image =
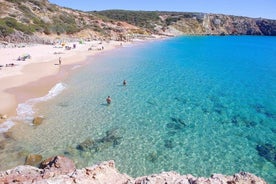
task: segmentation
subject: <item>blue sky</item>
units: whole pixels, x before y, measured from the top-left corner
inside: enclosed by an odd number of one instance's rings
[[[220,13],[224,14],[233,15],[246,16],[256,18],[260,17],[265,18],[276,19],[276,0],[138,0],[134,1],[130,0],[99,0],[95,1],[91,0],[48,0],[52,3],[62,6],[85,11],[100,10],[114,9],[135,10],[140,10],[153,11],[157,10],[161,11],[165,10],[170,11],[193,12],[216,13]]]

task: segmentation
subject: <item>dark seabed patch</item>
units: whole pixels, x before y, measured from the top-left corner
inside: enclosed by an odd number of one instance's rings
[[[259,155],[262,157],[263,157],[270,162],[274,164],[275,168],[276,166],[276,147],[271,144],[267,143],[262,145],[258,145],[256,146],[256,150],[257,150]]]
[[[260,104],[256,104],[254,105],[253,106],[253,107],[257,113],[259,113],[265,115],[267,118],[276,119],[276,113],[274,113],[269,110],[264,106]]]

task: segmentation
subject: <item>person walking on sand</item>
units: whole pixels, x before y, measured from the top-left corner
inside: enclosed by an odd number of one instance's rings
[[[112,100],[110,96],[109,95],[106,99],[107,104],[111,104],[111,102]]]
[[[61,57],[59,57],[59,65],[61,65]]]

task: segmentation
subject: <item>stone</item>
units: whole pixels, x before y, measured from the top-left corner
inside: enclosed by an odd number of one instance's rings
[[[33,121],[33,124],[36,125],[36,126],[41,124],[43,120],[43,118],[41,117],[35,117]]]
[[[62,156],[54,156],[56,157],[52,157],[45,160],[40,164],[40,168],[43,169],[44,169],[44,174],[48,173],[63,174],[69,174],[73,173],[76,169],[76,167],[73,161],[66,157]]]
[[[167,139],[165,141],[164,139],[164,144],[166,148],[172,149],[174,146],[173,140]]]
[[[42,160],[42,156],[38,154],[30,154],[26,157],[25,164],[26,165],[37,166]]]
[[[93,146],[95,142],[90,138],[87,138],[86,140],[82,142],[78,145],[77,144],[77,149],[81,150],[82,151],[86,151],[92,149]]]
[[[158,157],[158,153],[155,151],[152,152],[147,155],[147,160],[148,160],[153,163],[157,161]]]
[[[276,147],[271,144],[266,143],[268,144],[258,145],[256,146],[256,150],[257,150],[259,155],[263,157],[267,160],[271,162],[276,166]]]
[[[0,119],[7,119],[9,117],[6,115],[0,114]]]

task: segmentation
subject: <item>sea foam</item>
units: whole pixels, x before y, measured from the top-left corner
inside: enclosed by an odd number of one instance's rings
[[[66,87],[66,85],[62,83],[57,83],[48,93],[48,94],[42,97],[37,98],[33,98],[28,100],[24,103],[19,104],[16,110],[17,111],[17,115],[16,119],[19,120],[23,121],[30,122],[32,121],[34,117],[33,117],[35,112],[33,108],[35,104],[49,100],[61,93]]]
[[[0,124],[0,133],[2,133],[7,132],[10,128],[14,126],[14,122],[10,120],[5,121],[4,123]]]
[[[9,119],[0,125],[0,133],[6,132],[7,131],[12,127],[15,125],[14,121],[22,121],[26,122],[31,123],[34,117],[35,112],[33,108],[35,104],[49,100],[53,98],[62,92],[66,87],[66,85],[62,83],[57,83],[48,93],[48,94],[42,97],[34,98],[28,100],[24,103],[19,104],[16,110],[17,112],[17,116]]]

